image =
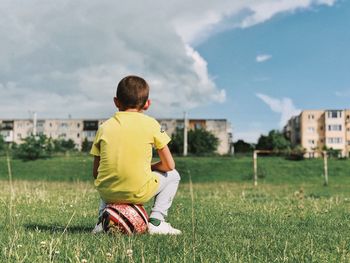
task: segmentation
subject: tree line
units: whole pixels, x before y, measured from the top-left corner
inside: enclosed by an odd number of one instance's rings
[[[34,160],[42,158],[49,158],[58,154],[81,151],[82,152],[89,152],[93,143],[86,138],[83,140],[81,149],[78,149],[74,141],[70,139],[66,140],[62,139],[53,139],[42,134],[37,136],[31,135],[24,139],[21,144],[12,143],[10,144],[5,143],[3,138],[0,134],[0,152],[8,152],[15,158],[26,160]],[[214,155],[220,141],[213,134],[203,129],[188,130],[188,154],[197,156],[210,155]],[[183,145],[184,133],[183,129],[177,129],[175,133],[172,135],[172,139],[169,145],[170,150],[176,155],[181,155],[183,152]]]
[[[36,135],[38,136],[31,135],[23,139],[23,141],[20,145],[13,142],[9,143],[5,142],[3,137],[0,134],[0,153],[4,153],[6,152],[12,155],[12,157],[24,160],[34,160],[42,158],[49,158],[54,155],[65,154],[71,152],[78,152],[79,150],[75,142],[71,139],[66,140],[62,138],[58,139],[53,139],[44,135]],[[84,152],[88,152],[90,150],[92,143],[85,138],[82,144],[82,148],[80,150]]]
[[[73,140],[55,139],[50,138],[44,135],[40,135],[36,136],[32,135],[24,139],[22,143],[18,145],[14,143],[10,145],[6,144],[2,136],[0,134],[0,152],[7,150],[11,153],[13,157],[25,160],[33,160],[41,158],[48,158],[54,155],[59,154],[73,152],[89,152],[93,143],[85,138],[79,150]],[[289,159],[296,160],[300,160],[304,159],[305,149],[300,145],[293,146],[281,131],[276,130],[272,130],[266,135],[261,135],[256,144],[247,143],[241,139],[233,143],[234,150],[236,154],[249,154],[255,150],[266,150],[270,151],[275,155],[281,155],[285,156]],[[194,156],[210,156],[215,155],[219,143],[219,139],[215,135],[210,132],[200,128],[188,131],[188,154]],[[179,128],[172,134],[171,142],[169,144],[169,148],[174,155],[182,155],[184,144],[184,130]],[[337,157],[339,154],[338,150],[324,148],[321,150],[326,150],[330,156]]]

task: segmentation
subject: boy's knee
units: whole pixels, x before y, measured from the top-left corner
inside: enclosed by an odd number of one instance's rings
[[[176,181],[180,181],[181,179],[180,175],[176,169],[174,169],[168,172],[167,173],[171,179],[172,180]]]

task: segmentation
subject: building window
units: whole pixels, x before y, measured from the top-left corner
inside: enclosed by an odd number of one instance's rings
[[[22,137],[21,133],[18,133],[17,136],[18,139],[22,139]]]
[[[310,133],[314,133],[315,132],[315,128],[313,127],[308,127],[308,132]]]
[[[61,123],[60,127],[61,125],[61,128],[68,128],[68,124],[66,123]]]
[[[342,125],[328,125],[328,130],[331,131],[341,131],[342,129]]]
[[[309,114],[308,117],[309,121],[310,120],[314,119],[314,115],[313,114]]]
[[[177,129],[184,129],[184,123],[182,122],[177,123],[177,127],[176,125]]]
[[[52,127],[52,123],[49,123],[49,126]]]
[[[80,138],[80,133],[77,133],[77,138]]]
[[[338,137],[331,137],[327,139],[328,143],[333,144],[341,144],[342,142],[342,138]]]
[[[310,145],[314,145],[315,143],[315,141],[313,140],[308,140],[308,142]]]
[[[347,131],[350,132],[350,128],[347,128]]]
[[[340,111],[333,110],[335,111],[328,111],[327,114],[328,118],[341,118],[342,116],[342,112]]]
[[[195,129],[202,129],[203,128],[201,123],[195,123]]]
[[[83,124],[83,130],[86,131],[97,131],[98,129],[98,122],[97,120],[93,120],[91,121],[84,121]]]
[[[350,146],[350,140],[346,142],[348,143],[347,144]]]
[[[89,139],[91,139],[95,137],[96,133],[96,131],[85,131],[84,133],[86,138],[87,137]]]
[[[77,128],[80,128],[80,123],[78,123],[77,126]]]

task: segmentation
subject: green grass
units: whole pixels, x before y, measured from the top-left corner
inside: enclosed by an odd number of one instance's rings
[[[179,171],[184,181],[188,180],[190,174],[194,183],[205,182],[248,182],[252,180],[253,172],[252,158],[246,157],[241,158],[223,157],[196,157],[182,158],[176,158],[176,167]],[[67,181],[92,181],[92,158],[89,156],[72,156],[70,157],[58,157],[50,159],[25,162],[20,160],[12,160],[13,178],[23,180]],[[276,184],[297,183],[323,183],[323,161],[320,159],[316,159],[300,161],[289,161],[279,157],[259,157],[258,162],[258,171],[260,183]],[[331,184],[334,178],[341,180],[345,183],[350,183],[350,160],[345,160],[329,159],[329,180]],[[0,180],[7,179],[7,168],[5,157],[0,157]]]
[[[0,208],[2,212],[0,216],[0,262],[86,262],[159,262],[350,262],[350,214],[349,161],[330,160],[330,186],[325,188],[322,184],[322,160],[314,160],[299,162],[286,161],[279,158],[267,158],[259,159],[259,166],[262,170],[258,188],[253,187],[250,180],[252,163],[249,158],[236,159],[228,158],[177,158],[177,166],[183,176],[182,182],[168,219],[173,225],[183,230],[184,234],[176,237],[152,236],[95,235],[89,234],[96,221],[98,202],[98,195],[92,186],[90,174],[91,165],[89,157],[74,157],[32,162],[13,161],[13,183],[12,188],[8,180],[5,160],[0,160]],[[189,175],[193,178],[193,200],[192,202]],[[147,204],[145,208],[149,209],[151,204]]]

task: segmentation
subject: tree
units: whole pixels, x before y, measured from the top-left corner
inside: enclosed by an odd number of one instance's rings
[[[2,135],[0,135],[0,152],[4,151],[5,149],[5,143],[4,139]]]
[[[306,149],[304,148],[300,145],[296,145],[291,149],[287,155],[287,159],[292,160],[298,161],[300,160],[304,160],[304,154],[305,156]]]
[[[88,141],[87,137],[85,137],[84,141],[82,143],[82,147],[81,151],[84,152],[88,152],[90,151],[92,146],[92,142]]]
[[[261,150],[270,150],[275,152],[276,153],[284,152],[290,150],[291,144],[285,137],[283,133],[277,130],[271,130],[268,134],[267,136],[263,135],[261,135],[256,146],[256,149]]]
[[[239,140],[233,144],[234,146],[235,152],[238,153],[245,153],[252,152],[254,150],[254,146],[251,144],[247,143],[243,140]]]
[[[188,131],[188,152],[195,155],[204,155],[213,154],[217,149],[219,142],[218,138],[215,137],[212,133],[207,131],[203,129],[196,129]],[[184,129],[176,129],[175,133],[172,136],[172,140],[169,145],[169,147],[173,153],[179,154],[183,154],[183,138]]]
[[[184,129],[177,128],[175,132],[172,134],[170,144],[169,142],[169,147],[172,153],[177,154],[182,154],[183,152],[184,134]]]
[[[65,152],[74,150],[76,146],[73,140],[71,139],[65,140],[63,139],[53,140],[54,148],[54,150],[57,152]]]
[[[341,157],[341,150],[337,149],[329,148],[326,146],[325,147],[324,145],[323,150],[327,152],[328,156],[332,158],[337,158]]]
[[[41,158],[46,158],[51,156],[53,149],[53,145],[52,140],[43,135],[36,136],[32,135],[24,139],[24,142],[18,146],[18,147],[15,151],[15,157],[16,157],[23,160],[35,160]]]

